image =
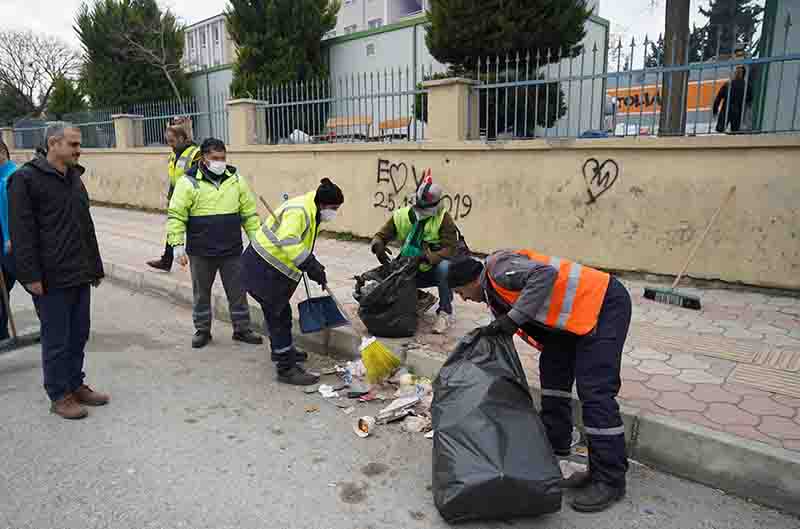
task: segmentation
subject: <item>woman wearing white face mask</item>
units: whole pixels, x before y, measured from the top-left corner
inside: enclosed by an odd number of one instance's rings
[[[311,279],[324,287],[327,282],[324,266],[319,263],[313,253],[320,223],[333,221],[345,199],[341,189],[328,178],[323,178],[317,190],[289,200],[280,206],[276,212],[277,220],[271,217],[266,220],[242,256],[246,289],[249,294],[261,305],[270,337],[272,361],[276,363],[279,382],[295,385],[312,385],[318,381],[318,377],[307,373],[299,364],[305,360],[305,355],[294,347],[292,337],[292,314],[290,300],[305,272]]]
[[[174,249],[174,257],[182,267],[191,264],[194,303],[193,316],[196,332],[192,342],[193,348],[202,348],[211,341],[211,292],[218,270],[222,279],[229,305],[234,331],[233,340],[251,344],[262,344],[263,339],[251,331],[248,302],[241,277],[241,254],[243,249],[241,229],[253,240],[260,225],[254,197],[245,179],[239,176],[235,167],[227,165],[225,144],[220,140],[211,138],[204,141],[201,147],[201,160],[178,180],[169,207],[168,242]]]

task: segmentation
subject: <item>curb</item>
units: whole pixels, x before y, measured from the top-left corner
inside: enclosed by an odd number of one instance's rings
[[[621,406],[630,457],[655,469],[707,485],[800,516],[800,454],[673,419]],[[104,261],[105,272],[109,280],[125,288],[166,298],[177,305],[192,307],[192,290],[165,275],[138,271],[131,267]],[[339,328],[315,334],[301,334],[296,318],[292,334],[301,347],[346,360],[357,358],[361,337],[350,328]],[[405,364],[418,374],[434,378],[445,360],[445,355],[434,356],[413,349],[406,353]],[[212,303],[214,317],[221,321],[230,322],[225,294],[215,294]],[[260,306],[250,301],[250,315],[255,328],[263,328],[264,322]],[[580,427],[580,402],[573,396],[574,415]],[[535,403],[539,404],[542,392],[537,388],[531,388]]]

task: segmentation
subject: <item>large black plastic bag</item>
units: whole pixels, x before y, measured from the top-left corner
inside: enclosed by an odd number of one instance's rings
[[[356,285],[354,295],[359,304],[358,315],[373,336],[395,338],[413,336],[417,329],[417,298],[416,279],[418,260],[411,258],[399,258],[356,277]]]
[[[434,383],[434,398],[432,406],[432,420],[435,431],[433,453],[433,491],[435,504],[444,519],[451,523],[472,520],[502,520],[540,515],[560,511],[562,497],[559,482],[562,475],[539,416],[534,408],[527,381],[511,337],[483,337],[477,329],[462,340],[442,368]]]

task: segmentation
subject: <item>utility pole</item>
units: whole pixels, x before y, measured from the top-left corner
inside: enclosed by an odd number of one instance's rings
[[[664,74],[659,136],[683,136],[686,129],[688,75],[688,71]],[[690,0],[666,0],[666,19],[664,65],[668,67],[687,64],[689,41]]]

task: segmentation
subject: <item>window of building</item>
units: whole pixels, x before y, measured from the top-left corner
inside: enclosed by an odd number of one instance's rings
[[[213,33],[213,38],[215,45],[219,44],[220,40],[219,33],[219,27],[215,25],[212,29]]]
[[[201,37],[201,46],[202,48],[206,48],[207,44],[207,39],[205,31],[201,31],[200,35]]]
[[[356,32],[357,30],[357,25],[355,24],[347,26],[344,28],[345,34],[351,34]]]
[[[194,33],[190,33],[188,37],[190,53],[190,55],[194,55],[196,51],[195,46],[195,37]]]
[[[383,24],[383,19],[381,18],[375,18],[377,19],[373,19],[369,20],[368,25],[369,29],[375,29],[379,28],[384,25]]]
[[[370,43],[366,44],[366,54],[368,57],[377,55],[376,54],[376,47],[375,43]]]
[[[356,2],[356,0],[344,0],[344,5],[354,5]]]

